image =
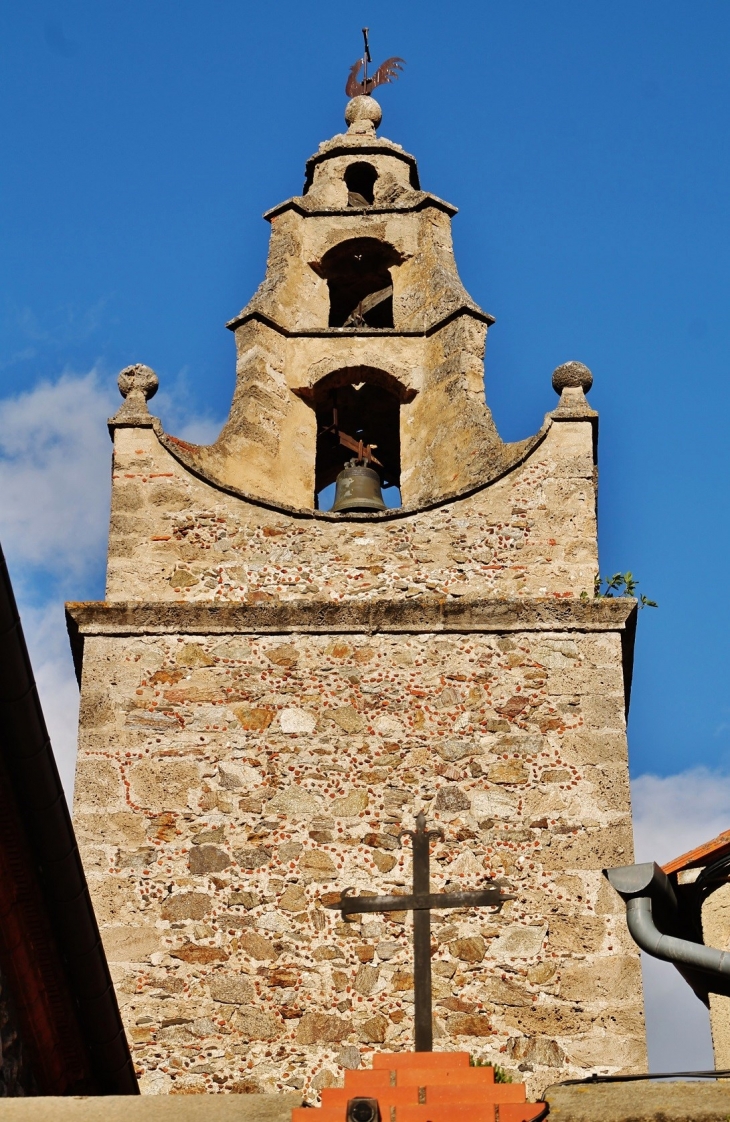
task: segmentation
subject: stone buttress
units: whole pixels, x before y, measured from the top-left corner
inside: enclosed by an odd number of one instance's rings
[[[415,159],[375,132],[380,110],[367,96],[348,105],[348,131],[323,144],[308,164],[305,192],[269,212],[271,247],[265,280],[230,326],[237,340],[237,382],[229,418],[214,445],[197,447],[168,436],[147,408],[158,381],[147,366],[129,367],[119,378],[125,401],[110,425],[115,442],[106,601],[67,606],[82,689],[74,824],[142,1085],[151,1093],[301,1089],[312,1097],[378,1050],[412,1048],[413,984],[409,916],[398,914],[345,923],[324,907],[345,886],[367,893],[405,892],[410,884],[410,851],[396,837],[421,808],[446,835],[432,850],[433,889],[477,888],[493,875],[507,878],[518,897],[501,912],[446,912],[433,915],[435,1048],[466,1051],[520,1072],[532,1097],[558,1078],[637,1069],[646,1063],[639,958],[601,868],[633,860],[625,730],[636,602],[596,599],[596,415],[585,400],[591,373],[577,362],[558,368],[552,380],[561,400],[534,437],[513,445],[501,442],[484,399],[483,356],[489,317],[467,296],[456,271],[449,228],[455,208],[420,188]],[[317,508],[352,451],[341,436],[372,446],[383,484],[399,488],[401,505],[378,514],[334,514]]]

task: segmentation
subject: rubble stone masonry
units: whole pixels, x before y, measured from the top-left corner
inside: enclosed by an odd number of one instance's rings
[[[480,888],[491,876],[507,880],[517,897],[500,912],[465,910],[433,914],[435,1048],[467,1051],[520,1073],[532,1098],[558,1078],[641,1068],[646,1054],[638,952],[627,934],[621,901],[601,878],[602,867],[633,861],[625,731],[636,602],[593,599],[596,570],[595,415],[585,401],[591,373],[576,363],[555,372],[560,403],[534,438],[516,445],[502,445],[484,403],[479,360],[488,318],[469,300],[454,271],[444,204],[414,187],[411,158],[354,119],[348,134],[324,145],[312,164],[313,195],[285,203],[266,282],[234,326],[255,358],[241,365],[234,411],[220,441],[203,450],[173,439],[146,410],[157,380],[146,367],[130,368],[119,381],[126,401],[113,420],[114,468],[106,602],[67,606],[81,689],[80,735],[74,816],[92,895],[142,1086],[147,1093],[302,1090],[312,1099],[378,1050],[413,1047],[413,987],[410,915],[341,918],[328,907],[346,886],[363,893],[407,892],[411,885],[410,849],[397,838],[421,809],[446,835],[432,846],[432,888]],[[271,328],[273,317],[295,321],[300,295],[308,310],[294,383],[317,382],[316,353],[329,378],[331,351],[375,347],[367,361],[383,370],[392,351],[406,372],[410,346],[422,362],[400,408],[405,489],[402,510],[341,517],[314,510],[312,483],[314,438],[309,406],[272,368],[272,347],[256,350],[255,337],[289,338],[294,327]],[[396,329],[363,334],[311,326],[325,290],[303,255],[315,221],[324,245],[327,222],[378,232],[367,213],[344,213],[343,168],[382,143],[380,205],[411,223],[395,288]],[[419,290],[433,278],[449,322],[482,333],[467,358],[433,327],[449,363],[433,370],[416,328],[398,337],[398,309],[438,307]],[[419,231],[438,229],[436,262],[419,274]],[[353,366],[345,381],[367,380],[369,366]]]

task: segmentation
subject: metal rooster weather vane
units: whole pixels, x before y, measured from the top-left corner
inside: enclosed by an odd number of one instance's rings
[[[390,83],[399,77],[405,62],[401,57],[394,56],[384,61],[371,77],[368,76],[368,64],[372,63],[368,39],[369,28],[363,28],[362,32],[364,40],[364,54],[351,68],[345,89],[348,98],[365,95],[370,95],[375,88],[381,85]],[[359,74],[364,67],[363,79],[359,81]]]

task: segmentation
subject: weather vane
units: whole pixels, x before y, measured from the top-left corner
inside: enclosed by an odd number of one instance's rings
[[[388,59],[376,70],[372,77],[368,77],[368,64],[372,63],[368,39],[369,28],[363,28],[362,32],[364,40],[364,54],[351,68],[345,89],[347,95],[350,99],[360,95],[370,95],[376,87],[392,82],[399,77],[405,62],[402,58],[395,56]],[[359,73],[364,68],[363,78],[359,81]]]

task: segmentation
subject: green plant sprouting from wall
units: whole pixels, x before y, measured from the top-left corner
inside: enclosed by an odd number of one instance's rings
[[[493,1067],[494,1071],[494,1083],[512,1083],[513,1079],[512,1075],[505,1069],[498,1064],[494,1064],[490,1061],[477,1056],[470,1055],[470,1067]]]
[[[613,598],[618,596],[637,597],[640,608],[649,607],[657,608],[659,603],[648,598],[643,594],[637,595],[636,591],[639,581],[635,579],[631,571],[623,573],[618,572],[609,577],[596,576],[594,582],[594,597],[599,598]],[[587,593],[583,593],[580,599],[588,599]]]

